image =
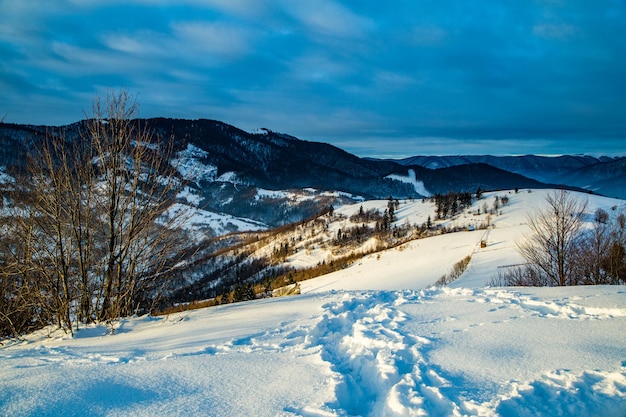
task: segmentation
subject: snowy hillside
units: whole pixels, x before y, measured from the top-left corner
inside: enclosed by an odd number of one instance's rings
[[[73,338],[59,331],[41,331],[19,340],[5,341],[0,351],[0,414],[13,416],[56,415],[215,416],[461,416],[626,416],[626,286],[596,286],[557,288],[485,288],[499,270],[521,262],[514,243],[527,234],[526,215],[544,206],[546,191],[489,192],[456,217],[442,222],[445,227],[466,230],[413,240],[382,252],[369,254],[344,269],[300,283],[301,296],[272,298],[156,317],[139,317],[82,329]],[[360,209],[383,208],[387,201],[370,201],[338,208],[324,230],[311,238],[336,235],[350,225],[348,218]],[[328,259],[334,249],[319,240],[290,254],[285,261],[301,268]],[[434,211],[429,201],[399,201],[395,224],[422,224]],[[445,288],[431,287],[452,265],[470,254],[471,260],[464,274]],[[626,209],[624,201],[580,194],[589,204],[589,213],[600,207],[611,213]],[[490,217],[478,209],[506,192],[511,201]],[[491,227],[478,229],[488,221]]]
[[[475,229],[415,240],[389,251],[368,255],[351,267],[302,284],[302,292],[317,289],[422,289],[434,284],[443,275],[449,272],[452,265],[467,256],[471,256],[471,262],[463,275],[448,286],[455,287],[479,288],[485,286],[496,276],[498,271],[524,262],[516,247],[516,243],[529,233],[527,225],[527,215],[531,215],[544,207],[546,196],[551,190],[524,190],[516,194],[512,192],[486,192],[481,200],[475,201],[469,209],[454,218],[439,222],[442,226]],[[396,224],[422,224],[433,211],[433,204],[405,201],[400,204],[401,209],[397,211]],[[589,221],[596,209],[601,208],[611,213],[626,211],[626,203],[622,200],[584,194],[574,193],[580,200],[588,203],[587,212]],[[499,209],[498,215],[488,214],[474,215],[478,209],[492,203],[495,197],[504,195],[510,198],[508,203]],[[357,210],[358,204],[341,208],[339,212],[351,213]],[[486,229],[478,230],[478,226],[487,222],[491,225]],[[365,207],[375,206],[377,202],[368,202]],[[481,241],[485,241],[486,247],[480,248]]]

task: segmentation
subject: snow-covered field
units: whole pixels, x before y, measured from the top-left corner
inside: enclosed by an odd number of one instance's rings
[[[414,241],[401,247],[367,257],[343,270],[302,283],[302,295],[260,300],[158,317],[141,317],[122,320],[109,329],[103,325],[81,329],[73,338],[60,332],[41,331],[20,341],[7,341],[0,351],[0,416],[70,416],[74,415],[119,416],[443,416],[626,416],[626,286],[551,288],[485,288],[500,268],[520,262],[514,243],[526,233],[525,214],[541,205],[546,192],[515,195],[495,220],[496,227],[487,231],[460,232]],[[428,288],[455,263],[466,255],[473,255],[467,271],[447,288]],[[599,207],[623,206],[624,201],[590,197],[590,212]],[[480,240],[487,240],[487,248],[480,248]]]

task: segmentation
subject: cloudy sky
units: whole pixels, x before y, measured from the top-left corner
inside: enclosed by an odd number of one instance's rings
[[[332,143],[358,155],[400,157],[421,154],[549,154],[576,153],[626,155],[626,0],[514,0],[500,1],[350,0],[0,0],[0,116],[5,122],[60,125],[80,120],[90,111],[93,97],[106,95],[108,90],[122,88],[139,97],[141,117],[205,118],[221,120],[249,131],[264,127],[306,139]]]

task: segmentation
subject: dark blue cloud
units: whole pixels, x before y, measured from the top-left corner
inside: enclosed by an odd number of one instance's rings
[[[385,155],[404,156],[423,153],[588,153],[626,154],[626,3],[621,0],[583,2],[514,0],[509,2],[465,1],[338,1],[295,2],[288,0],[82,1],[72,0],[53,2],[34,0],[27,2],[2,2],[0,22],[0,110],[8,122],[62,124],[81,118],[95,96],[105,94],[108,89],[124,88],[139,96],[142,117],[154,116],[220,119],[246,129],[266,127],[308,139],[328,141],[361,155]]]

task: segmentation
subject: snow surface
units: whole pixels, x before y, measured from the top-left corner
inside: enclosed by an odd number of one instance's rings
[[[528,232],[524,216],[543,205],[545,191],[510,195],[511,201],[494,220],[496,227],[486,231],[460,232],[415,241],[388,251],[366,257],[346,269],[302,283],[300,296],[266,299],[156,317],[129,318],[112,324],[84,327],[72,337],[59,331],[43,330],[19,340],[5,341],[0,351],[0,415],[15,416],[317,416],[626,416],[626,286],[597,286],[558,288],[485,288],[497,269],[520,262],[514,242]],[[472,259],[466,272],[447,288],[429,287],[457,261],[471,253]],[[590,196],[590,213],[597,207],[623,207],[624,201]],[[417,201],[413,207],[407,204],[403,215],[417,216],[426,205]],[[479,243],[485,238],[489,245],[481,249]]]
[[[285,190],[270,190],[261,188],[257,188],[254,198],[255,200],[272,199],[285,199],[292,203],[299,203],[316,199],[320,196],[331,197],[345,196],[357,201],[359,197],[347,193],[332,191],[322,191],[312,188],[297,189],[297,192]]]
[[[268,229],[267,225],[252,219],[237,217],[224,213],[218,213],[205,210],[179,203],[175,203],[164,212],[164,219],[174,219],[174,225],[179,226],[183,226],[194,240],[199,241],[206,238],[206,233],[204,232],[207,228],[213,233],[217,235],[223,235],[231,232],[240,231],[258,231]],[[178,197],[184,197],[187,201],[191,201],[195,195],[182,193]]]
[[[195,207],[198,207],[203,198],[188,186],[185,186],[177,195],[176,197],[185,201],[189,204]]]
[[[184,179],[200,183],[200,181],[213,181],[216,179],[218,168],[215,166],[201,162],[201,159],[206,157],[209,153],[194,145],[188,144],[186,149],[177,153],[177,157],[172,161],[172,165],[177,169]]]

